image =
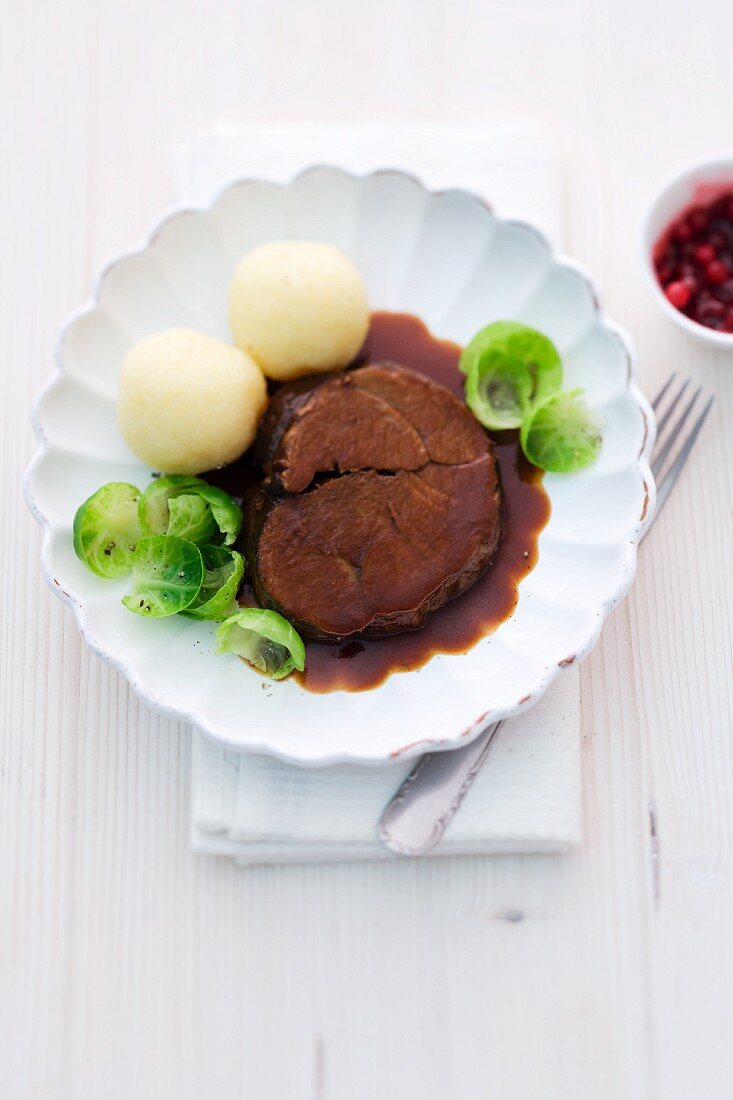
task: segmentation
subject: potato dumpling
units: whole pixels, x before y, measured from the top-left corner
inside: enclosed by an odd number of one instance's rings
[[[118,423],[123,437],[132,451],[153,469],[167,473],[194,474],[222,466],[237,459],[253,442],[259,420],[267,404],[266,380],[258,365],[242,350],[199,332],[186,329],[170,329],[145,338],[131,348],[122,362],[118,406]]]
[[[367,334],[369,315],[365,286],[359,272],[347,257],[331,244],[304,241],[268,243],[255,248],[237,264],[229,288],[229,319],[236,343],[256,360],[270,378],[284,381],[310,374],[343,368],[356,356]]]

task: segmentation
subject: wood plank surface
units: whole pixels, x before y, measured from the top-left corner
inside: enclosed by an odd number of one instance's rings
[[[643,287],[637,252],[638,224],[652,186],[676,162],[731,142],[733,7],[725,0],[695,6],[675,0],[523,0],[405,0],[208,3],[202,0],[1,1],[0,82],[4,158],[0,184],[1,237],[0,575],[5,579],[0,612],[0,1094],[4,1100],[199,1100],[362,1100],[475,1100],[716,1100],[730,1094],[733,1065],[733,643],[732,357],[688,344],[656,310]],[[705,382],[719,400],[685,478],[644,548],[637,583],[582,670],[586,842],[571,856],[470,858],[416,864],[240,869],[226,861],[191,856],[188,841],[189,730],[150,713],[80,642],[70,613],[44,588],[38,571],[39,532],[20,498],[20,476],[32,450],[30,401],[51,368],[55,334],[109,252],[136,240],[172,195],[171,144],[220,120],[377,119],[386,117],[452,121],[535,117],[551,127],[564,168],[568,250],[596,274],[609,313],[635,334],[648,393],[672,368]]]

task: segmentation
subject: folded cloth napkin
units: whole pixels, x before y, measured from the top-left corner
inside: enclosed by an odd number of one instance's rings
[[[249,175],[285,181],[310,164],[334,164],[358,173],[392,166],[413,172],[432,188],[466,187],[483,195],[502,215],[522,217],[540,226],[554,243],[560,239],[560,191],[556,165],[545,133],[529,123],[441,128],[419,125],[312,125],[256,127],[225,126],[180,145],[175,152],[175,166],[181,199],[200,204],[231,179]],[[305,770],[268,757],[237,753],[224,749],[194,730],[192,760],[192,844],[196,851],[233,856],[241,864],[383,858],[395,858],[377,843],[376,825],[383,807],[413,765],[408,761],[377,767],[339,766]],[[496,736],[488,761],[434,855],[481,853],[564,851],[580,842],[581,831],[579,672],[568,668],[536,707],[504,725]]]

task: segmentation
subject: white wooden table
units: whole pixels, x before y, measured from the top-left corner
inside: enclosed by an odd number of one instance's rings
[[[213,0],[33,0],[5,4],[0,39],[1,205],[0,608],[0,1095],[6,1100],[362,1099],[715,1100],[730,1095],[733,1066],[733,687],[732,600],[733,359],[688,345],[656,311],[642,286],[635,234],[646,196],[662,171],[731,139],[733,7],[725,0],[695,6],[671,0],[526,0],[517,3],[401,0],[218,3]],[[609,312],[636,336],[648,393],[672,367],[701,380],[719,395],[714,412],[679,490],[644,548],[637,583],[582,670],[586,843],[571,857],[478,858],[407,864],[239,869],[227,861],[193,857],[188,844],[189,730],[150,714],[118,677],[82,647],[70,613],[46,591],[38,572],[39,532],[20,499],[19,478],[32,448],[29,413],[31,396],[49,372],[55,333],[66,313],[82,301],[105,254],[136,239],[171,195],[170,144],[218,120],[366,119],[397,115],[438,121],[537,117],[553,128],[565,172],[569,251],[596,272]]]

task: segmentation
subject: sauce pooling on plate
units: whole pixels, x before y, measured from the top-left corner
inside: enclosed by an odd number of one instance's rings
[[[305,672],[295,674],[307,690],[318,693],[336,690],[358,691],[376,687],[392,673],[418,669],[437,653],[464,653],[499,626],[512,612],[517,602],[517,587],[537,561],[537,539],[549,516],[549,501],[542,486],[541,472],[527,462],[520,449],[517,431],[491,433],[502,486],[504,524],[503,535],[492,564],[470,589],[429,615],[425,625],[418,631],[370,639],[356,638],[337,645],[308,641]],[[418,317],[397,313],[374,313],[360,361],[388,360],[409,368],[447,387],[463,401],[463,375],[458,371],[459,345],[434,338]],[[258,480],[248,459],[206,477],[231,492],[240,495],[243,486]],[[256,604],[251,587],[245,584],[238,601],[245,606]]]

